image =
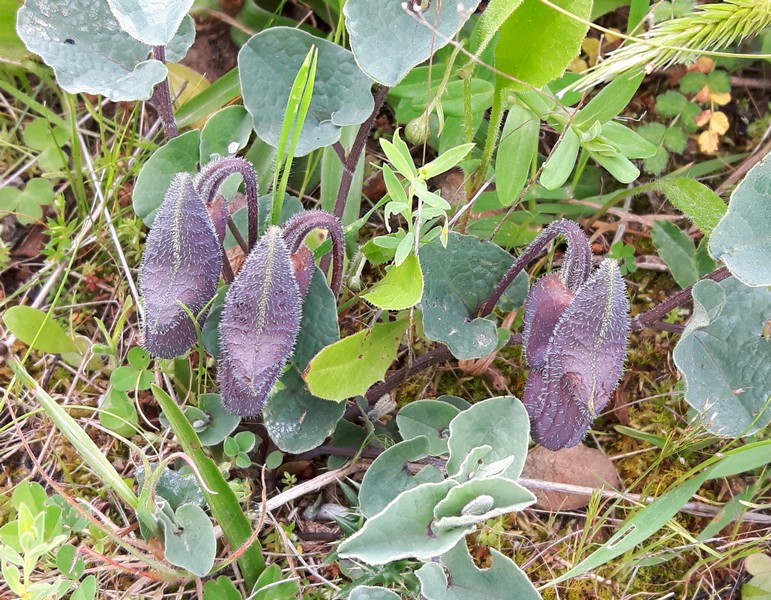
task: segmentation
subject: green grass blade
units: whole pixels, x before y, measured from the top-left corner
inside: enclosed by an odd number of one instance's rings
[[[277,151],[277,166],[274,172],[273,196],[274,200],[272,208],[271,224],[278,225],[285,192],[288,182],[291,164],[294,157],[294,152],[309,109],[315,81],[318,53],[318,48],[312,46],[296,76],[291,89],[282,125]],[[281,177],[279,184],[279,173]]]
[[[616,533],[602,546],[580,563],[548,585],[553,585],[581,575],[597,568],[630,550],[650,537],[664,526],[698,490],[705,481],[717,478],[727,477],[761,467],[771,463],[771,440],[741,447],[720,457],[707,461],[707,467],[696,474],[690,473],[691,478],[662,496],[638,512],[620,527]]]
[[[198,437],[187,418],[171,397],[162,389],[153,384],[152,389],[153,394],[169,421],[171,427],[184,451],[194,463],[206,487],[202,489],[214,517],[220,526],[227,541],[234,550],[239,548],[248,540],[252,533],[252,528],[237,499],[216,465],[205,453]],[[259,543],[256,539],[253,544],[237,559],[248,588],[252,587],[265,568],[265,564]],[[216,493],[207,492],[206,488]]]
[[[99,477],[104,484],[112,488],[132,509],[136,510],[138,503],[138,498],[98,447],[73,417],[41,387],[37,383],[20,363],[11,357],[7,363],[18,378],[33,392],[48,416],[59,430],[72,444],[92,471]]]
[[[179,128],[187,127],[200,120],[205,119],[218,110],[240,96],[240,84],[238,68],[235,67],[228,72],[203,91],[192,98],[180,107],[175,116]]]

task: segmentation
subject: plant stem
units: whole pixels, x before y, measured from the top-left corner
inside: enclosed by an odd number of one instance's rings
[[[380,383],[372,387],[365,395],[369,405],[373,404],[383,396],[404,383],[410,377],[430,367],[444,362],[454,357],[447,346],[441,345],[419,358],[412,363],[398,370]],[[675,326],[665,323],[661,323],[660,319],[673,309],[684,304],[691,299],[693,285],[677,292],[649,310],[633,319],[629,331],[636,331],[649,328],[671,331]],[[721,281],[729,277],[730,273],[726,267],[722,267],[703,278],[715,281]],[[506,345],[511,346],[521,343],[522,334],[516,333],[511,335]]]
[[[480,164],[473,177],[473,192],[483,182],[486,177],[488,167],[489,167],[500,131],[501,124],[504,114],[504,92],[497,90],[493,97],[493,102],[491,110],[487,135],[484,148],[482,154]]]
[[[284,225],[283,232],[284,239],[291,253],[297,252],[303,240],[313,229],[322,228],[327,230],[332,241],[332,253],[324,256],[334,256],[333,271],[331,281],[331,288],[336,298],[339,294],[342,282],[342,272],[345,253],[345,243],[343,230],[339,220],[325,211],[317,210],[298,213]]]
[[[172,139],[180,134],[174,116],[168,77],[155,86],[150,102],[155,106],[164,129],[165,134],[168,139]],[[159,61],[165,64],[165,46],[154,46],[152,52],[154,58]]]
[[[346,201],[360,155],[363,151],[372,128],[386,97],[389,87],[381,86],[375,94],[373,111],[366,121],[360,126],[350,151],[346,154],[335,146],[335,150],[343,164],[343,170],[340,187],[337,194],[333,213],[338,219],[342,219]]]
[[[542,250],[558,235],[563,235],[568,241],[567,261],[562,270],[562,280],[571,290],[575,290],[588,278],[591,268],[591,254],[586,236],[575,222],[561,219],[552,223],[542,231],[517,259],[505,274],[491,294],[478,308],[476,312],[480,316],[485,316],[491,313],[501,296],[520,272],[533,260],[538,257]]]
[[[254,246],[258,238],[259,216],[259,203],[257,175],[252,164],[242,158],[231,156],[214,160],[208,163],[197,177],[195,181],[195,187],[208,206],[215,199],[219,189],[228,177],[237,173],[243,177],[246,194],[246,200],[248,216],[248,246],[243,250],[247,254]]]
[[[660,320],[672,310],[678,307],[691,299],[693,284],[692,284],[669,297],[644,313],[634,318],[631,323],[631,331],[643,329]],[[718,282],[723,280],[730,276],[730,273],[726,267],[721,267],[703,278],[702,281],[706,279]]]

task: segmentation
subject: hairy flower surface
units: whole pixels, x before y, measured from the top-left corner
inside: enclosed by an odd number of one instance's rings
[[[174,179],[157,214],[147,238],[143,263],[140,268],[139,283],[144,305],[143,335],[145,348],[155,357],[171,358],[186,352],[197,340],[195,325],[188,312],[198,316],[216,292],[222,265],[218,235],[202,199],[195,189],[192,178],[187,174],[179,174]]]
[[[270,228],[250,253],[244,265],[228,290],[220,324],[220,360],[218,370],[218,379],[224,403],[231,411],[242,416],[256,415],[265,404],[273,387],[279,378],[292,352],[300,328],[302,300],[294,265],[280,228],[274,226]]]
[[[525,306],[525,332],[523,338],[526,356],[531,367],[522,401],[531,419],[531,435],[535,441],[552,450],[574,446],[582,440],[593,420],[607,404],[620,378],[626,353],[626,344],[629,327],[629,303],[617,262],[606,259],[574,295],[555,274],[545,276],[532,288]]]

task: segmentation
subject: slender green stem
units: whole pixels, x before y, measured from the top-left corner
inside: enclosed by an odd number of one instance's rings
[[[473,188],[476,189],[485,179],[499,135],[504,112],[504,91],[497,91],[494,95],[489,122],[489,126],[480,164],[473,177]]]
[[[226,539],[234,551],[247,541],[251,537],[252,527],[236,498],[235,494],[229,486],[216,465],[205,453],[198,437],[187,418],[171,397],[161,388],[154,385],[152,389],[153,394],[167,418],[183,450],[195,464],[206,487],[215,493],[202,489],[204,495],[215,519],[220,526]],[[253,544],[240,555],[238,562],[248,588],[251,589],[259,576],[266,568],[259,543],[256,539]]]

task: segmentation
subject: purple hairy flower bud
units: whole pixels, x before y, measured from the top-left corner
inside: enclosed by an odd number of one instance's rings
[[[219,329],[220,333],[220,356],[218,379],[224,403],[230,411],[242,416],[254,416],[262,409],[291,354],[300,328],[302,299],[290,252],[279,227],[270,227],[263,237],[250,253],[227,293]]]
[[[561,312],[543,353],[544,332],[535,330],[552,320],[559,304],[565,301],[564,290],[557,289],[559,298],[552,306],[539,295],[532,301],[531,320],[526,338],[527,352],[533,361],[524,396],[531,421],[531,434],[535,441],[552,450],[574,446],[582,440],[593,420],[607,404],[620,378],[626,353],[626,345],[629,328],[629,304],[623,279],[615,261],[605,259],[600,266],[577,291],[574,298]],[[542,294],[554,283],[550,281],[540,286],[538,294]]]
[[[171,358],[186,352],[197,340],[195,325],[188,312],[198,316],[216,292],[222,265],[218,236],[203,201],[194,186],[192,178],[187,174],[179,174],[174,179],[157,214],[147,238],[143,263],[140,268],[139,281],[145,312],[143,326],[144,346],[152,356]]]

